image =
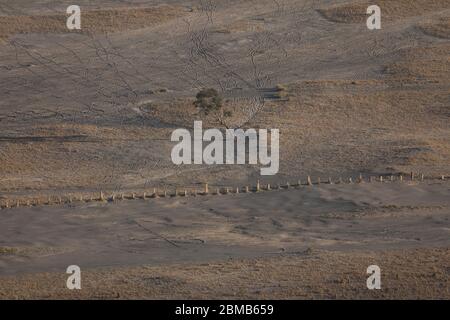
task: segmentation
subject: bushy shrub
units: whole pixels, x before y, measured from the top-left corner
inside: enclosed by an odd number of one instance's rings
[[[222,106],[222,99],[217,90],[213,88],[206,88],[208,89],[203,89],[198,92],[196,96],[196,100],[194,101],[194,105],[207,115],[211,112],[213,111],[217,111],[221,110]]]

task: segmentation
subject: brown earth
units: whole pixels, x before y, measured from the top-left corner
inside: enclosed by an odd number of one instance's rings
[[[81,33],[105,33],[141,29],[149,26],[158,24],[180,16],[185,12],[182,7],[166,6],[157,6],[157,7],[137,9],[123,8],[117,8],[106,10],[94,10],[83,13],[83,24]],[[66,20],[69,15],[53,14],[51,15],[15,15],[0,16],[0,39],[5,39],[13,35],[20,34],[45,33],[67,33]]]
[[[131,268],[112,268],[93,270],[82,272],[82,290],[69,291],[65,286],[67,275],[63,273],[43,273],[17,277],[2,277],[0,284],[0,299],[209,299],[213,297],[217,299],[449,299],[449,249],[415,249],[402,251],[344,253],[309,250],[292,255],[281,255],[266,258],[224,261],[195,264],[171,265],[162,267],[146,266]],[[380,263],[382,276],[381,290],[368,290],[366,286],[367,266]]]
[[[9,199],[47,198],[62,195],[98,194],[100,190],[134,192],[158,188],[201,188],[206,181],[214,187],[254,185],[257,179],[272,183],[303,180],[309,175],[316,179],[399,174],[422,173],[427,177],[450,176],[450,115],[449,2],[444,0],[376,1],[382,10],[382,30],[370,31],[365,25],[367,1],[262,0],[258,1],[218,0],[212,11],[197,1],[150,1],[130,0],[121,2],[81,0],[83,28],[80,33],[65,30],[65,11],[70,1],[0,1],[0,137],[0,204]],[[283,298],[448,298],[448,206],[435,202],[435,195],[448,199],[447,184],[426,179],[425,187],[386,183],[379,194],[375,187],[344,186],[345,198],[357,202],[374,193],[371,208],[359,208],[356,214],[340,201],[332,202],[333,209],[323,213],[326,218],[351,214],[356,220],[376,215],[380,225],[394,223],[402,231],[409,230],[405,239],[389,228],[376,234],[392,239],[391,246],[383,242],[372,252],[367,242],[351,252],[346,252],[361,234],[373,235],[373,228],[350,234],[334,251],[325,245],[336,244],[328,228],[318,229],[316,235],[302,238],[296,227],[308,229],[290,216],[291,212],[309,215],[330,202],[326,195],[300,213],[296,196],[285,198],[283,191],[274,191],[271,200],[282,208],[272,207],[244,194],[243,199],[256,207],[272,208],[262,214],[264,223],[231,224],[227,217],[214,217],[210,234],[223,244],[230,234],[236,236],[234,246],[248,242],[268,247],[258,236],[274,231],[280,244],[283,234],[294,235],[292,243],[304,251],[306,243],[320,243],[326,247],[314,248],[310,261],[301,255],[267,258],[254,247],[205,251],[206,263],[213,259],[221,271],[213,278],[218,269],[180,255],[182,265],[173,266],[180,252],[160,251],[155,256],[165,262],[157,267],[155,261],[139,260],[131,266],[121,259],[117,269],[102,270],[112,265],[89,265],[85,290],[78,296],[62,291],[61,271],[78,242],[60,230],[98,215],[109,223],[119,211],[133,215],[145,209],[131,201],[104,208],[102,204],[88,203],[1,210],[0,257],[1,274],[23,274],[0,281],[3,297],[92,298],[110,297],[105,289],[94,289],[96,282],[113,289],[113,297],[225,297],[254,297],[258,294]],[[204,120],[204,127],[223,127],[213,115],[203,116],[192,104],[197,91],[205,87],[215,87],[226,96],[226,106],[232,110],[231,125],[248,118],[243,128],[280,128],[280,172],[274,177],[260,177],[260,166],[174,166],[170,159],[170,134],[177,128],[192,128],[194,120]],[[167,221],[161,217],[190,212],[193,220],[203,222],[197,206],[167,199],[167,206],[149,205],[150,213],[163,219],[154,221],[163,234],[192,238],[199,230]],[[386,261],[386,291],[370,292],[365,289],[365,263],[381,257]],[[417,241],[408,235],[422,231],[424,213],[430,218],[425,222],[442,237],[435,241]],[[283,88],[283,99],[261,102],[255,88]],[[242,213],[245,202],[227,203],[228,215]],[[135,240],[120,240],[127,250],[146,253]],[[53,240],[34,238],[35,231],[49,224],[53,226],[47,235]],[[100,251],[108,251],[101,223],[96,242]],[[48,217],[63,217],[72,210],[79,215],[57,225]],[[422,199],[412,208],[398,202],[401,197]],[[256,274],[244,268],[255,261],[262,265]],[[223,200],[211,197],[208,209],[222,206]],[[40,271],[29,270],[30,259],[42,263]],[[275,211],[284,224],[271,223],[268,217]],[[117,228],[126,235],[129,221],[119,221]],[[234,262],[224,262],[225,252],[236,254]],[[42,219],[28,229],[29,216]],[[225,285],[215,288],[223,270]],[[241,283],[237,291],[226,280]],[[48,243],[64,241],[58,249]],[[148,267],[161,278],[146,274]],[[384,209],[376,205],[390,198]],[[190,269],[196,272],[186,281]],[[22,237],[24,228],[31,233]],[[36,285],[46,289],[38,293]],[[125,278],[128,272],[136,278]],[[271,279],[268,285],[260,279]],[[24,274],[39,272],[38,276]]]
[[[412,1],[406,0],[379,0],[375,1],[348,1],[343,4],[339,4],[334,6],[330,6],[319,10],[330,21],[342,23],[359,23],[367,21],[366,9],[371,5],[378,5],[382,10],[382,16],[388,19],[388,21],[392,21],[405,18],[421,16],[438,11],[443,10],[450,9],[450,4],[444,0],[435,0],[431,1],[423,0],[416,0]]]
[[[40,23],[20,23],[24,30],[17,29],[14,22],[2,24],[5,34],[20,33],[29,27],[32,34],[11,37],[12,46],[3,45],[3,96],[0,112],[2,127],[0,158],[0,191],[46,193],[56,190],[111,189],[118,186],[141,189],[148,185],[192,186],[207,181],[215,185],[256,182],[260,169],[251,165],[230,168],[199,166],[174,167],[170,160],[170,133],[177,127],[192,127],[194,120],[203,119],[206,126],[218,126],[211,117],[204,118],[192,105],[195,93],[187,77],[192,66],[182,64],[189,38],[184,20],[193,28],[204,25],[202,10],[188,3],[188,10],[166,5],[149,8],[106,9],[86,12],[85,22],[92,35],[54,35],[52,29],[40,30]],[[376,33],[341,25],[332,28],[319,14],[306,21],[304,30],[298,35],[292,34],[296,16],[305,18],[324,6],[307,2],[284,1],[279,9],[268,2],[253,3],[245,1],[217,7],[212,25],[206,25],[211,45],[233,69],[242,70],[242,76],[251,79],[252,73],[246,66],[245,50],[249,41],[261,43],[261,51],[256,59],[260,73],[270,75],[270,85],[284,83],[289,101],[269,102],[245,127],[279,128],[281,133],[281,168],[276,181],[307,176],[345,176],[367,174],[422,172],[430,176],[446,175],[449,170],[448,94],[449,44],[444,41],[447,1],[429,1],[422,12],[423,1],[387,1],[380,3],[388,17],[401,15],[402,19]],[[207,72],[222,73],[217,67],[197,63],[199,80],[208,83]],[[249,112],[245,100],[235,104],[234,122]],[[283,54],[270,45],[270,41],[284,41]],[[338,6],[360,12],[360,4],[345,3]],[[101,19],[99,15],[118,16],[113,27],[108,19]],[[109,33],[104,39],[94,33],[105,27]],[[14,19],[18,17],[5,15],[0,19]],[[243,43],[232,50],[229,45]],[[98,24],[90,29],[91,20]],[[73,72],[73,77],[60,76]],[[110,64],[118,68],[111,72]],[[61,30],[65,27],[55,20]],[[225,34],[214,30],[228,30]],[[309,22],[315,31],[308,29]]]
[[[430,298],[448,299],[448,281],[449,211],[448,182],[411,183],[387,182],[305,186],[257,193],[119,201],[115,203],[90,202],[31,208],[22,207],[3,210],[0,228],[0,297],[7,298],[243,298]],[[65,289],[65,269],[73,263],[81,267],[83,288],[78,294]],[[375,263],[382,269],[382,290],[376,293],[365,287],[366,268]]]

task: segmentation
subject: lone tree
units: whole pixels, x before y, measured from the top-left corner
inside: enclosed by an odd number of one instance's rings
[[[219,93],[216,89],[212,88],[206,88],[208,89],[203,89],[198,92],[196,96],[196,100],[194,101],[194,105],[202,111],[204,115],[208,115],[211,113],[216,117],[219,123],[227,128],[229,128],[228,124],[226,123],[225,118],[230,118],[232,115],[232,111],[226,110],[223,104],[223,100]]]
[[[208,115],[211,112],[220,111],[223,107],[222,103],[222,99],[217,90],[213,88],[206,88],[208,89],[203,89],[198,92],[196,96],[196,100],[194,101],[194,105],[201,110],[204,114]]]

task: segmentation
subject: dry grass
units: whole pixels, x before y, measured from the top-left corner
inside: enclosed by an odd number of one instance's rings
[[[400,53],[405,57],[386,67],[384,80],[334,81],[305,81],[286,85],[290,101],[270,104],[247,126],[254,127],[279,128],[281,133],[280,174],[292,177],[322,172],[326,175],[351,175],[360,172],[393,170],[397,172],[422,171],[427,175],[439,176],[448,173],[450,160],[449,119],[447,99],[443,85],[449,79],[442,65],[448,65],[447,45],[407,51]],[[86,125],[44,125],[27,128],[20,136],[60,137],[60,140],[50,139],[38,141],[2,141],[0,156],[1,189],[7,191],[84,188],[109,190],[116,185],[126,186],[130,183],[141,188],[147,177],[153,186],[160,184],[159,177],[164,177],[164,183],[188,186],[201,178],[213,183],[219,183],[223,176],[220,170],[206,170],[198,171],[172,169],[170,161],[170,135],[175,127],[192,127],[193,121],[199,118],[190,100],[170,103],[155,103],[141,106],[141,111],[149,119],[169,127],[159,127],[131,125],[122,127]],[[236,173],[227,170],[226,179],[239,179],[246,168],[236,167]],[[204,128],[219,125],[211,118],[204,122]],[[64,140],[71,136],[83,136],[83,141]]]
[[[258,32],[264,30],[264,23],[263,21],[253,20],[243,19],[241,20],[237,20],[232,23],[226,25],[222,27],[213,29],[213,32],[220,33],[228,33],[251,32]]]
[[[382,9],[382,16],[390,21],[417,16],[432,12],[438,12],[446,9],[450,9],[450,2],[446,0],[416,0],[412,1],[408,0],[379,0],[375,1],[354,1],[321,9],[319,11],[324,17],[331,21],[341,23],[361,23],[366,21],[368,16],[366,12],[368,6],[376,4]]]
[[[359,62],[374,63],[375,77],[358,74],[359,79],[349,80],[348,74],[354,71],[353,65],[346,65],[344,70],[321,73],[328,79],[294,81],[281,78],[276,80],[284,83],[287,89],[279,92],[280,96],[288,95],[289,101],[268,104],[247,126],[257,128],[279,128],[281,133],[280,176],[295,178],[311,174],[338,175],[349,176],[360,172],[423,171],[427,175],[448,174],[450,158],[448,90],[450,62],[448,53],[450,46],[439,39],[430,39],[417,31],[414,36],[436,41],[424,47],[412,38],[397,46],[390,42],[391,34],[381,37],[376,44],[370,39],[347,52],[339,52],[339,56],[354,55]],[[185,166],[175,168],[170,159],[170,135],[175,128],[184,127],[191,128],[194,120],[202,119],[185,90],[182,96],[176,87],[187,85],[174,78],[170,82],[158,83],[145,88],[171,87],[166,94],[151,94],[134,105],[121,108],[120,114],[135,122],[128,125],[118,124],[117,114],[108,113],[106,106],[102,124],[67,125],[73,111],[68,109],[63,120],[56,119],[56,107],[49,103],[44,107],[32,104],[28,110],[13,109],[15,99],[5,93],[5,109],[0,120],[12,129],[2,137],[30,137],[30,139],[0,139],[0,190],[33,193],[65,188],[67,192],[84,190],[113,189],[117,187],[141,188],[148,181],[152,186],[164,184],[190,185],[207,180],[211,183],[254,182],[256,169],[248,166],[221,167]],[[169,18],[180,9],[165,6],[160,8],[99,11],[88,13],[83,22],[96,30],[130,28],[154,22],[151,14]],[[403,17],[446,9],[449,1],[421,1],[381,1],[385,14]],[[237,22],[234,27],[243,31],[253,32],[253,27],[262,24],[259,20],[245,20],[266,13],[249,9],[230,16]],[[351,2],[325,11],[342,17],[343,21],[361,11],[365,17],[366,2]],[[309,66],[294,60],[329,51],[328,42],[315,44],[312,39],[313,44],[302,57],[295,56],[297,48],[289,52],[293,60],[290,69],[306,70]],[[26,68],[14,69],[15,60],[11,60],[3,66],[10,69],[11,80],[22,71],[27,81],[31,76],[27,71],[40,70],[32,63]],[[248,108],[247,101],[225,102],[233,111],[233,119],[244,117]],[[32,32],[40,28],[37,18],[26,17],[28,22],[21,32]],[[213,117],[203,118],[204,127],[222,127]],[[220,26],[230,24],[229,16],[216,14]],[[229,45],[224,35],[216,35],[217,45]],[[172,36],[186,30],[184,28],[166,29]],[[20,26],[14,27],[14,17],[0,17],[11,20],[11,32],[16,32]],[[95,18],[106,17],[107,24],[96,25]],[[143,54],[151,53],[155,48],[152,41]],[[425,25],[418,20],[405,23],[410,26]],[[373,57],[371,47],[380,48],[380,54]],[[233,40],[245,40],[246,34],[240,34]],[[153,78],[154,69],[149,68],[144,71]],[[176,72],[179,61],[173,60],[174,69],[167,68]],[[270,68],[275,75],[279,69],[277,64]],[[233,68],[240,69],[239,61],[233,61]],[[45,88],[44,96],[52,92],[52,87]],[[99,74],[100,78],[106,83],[108,75]],[[437,26],[445,25],[446,20],[438,20]],[[156,73],[155,78],[164,77],[164,73]],[[136,16],[132,24],[126,19]],[[70,60],[60,59],[70,66]],[[43,138],[39,140],[31,139],[36,136]],[[155,39],[156,46],[163,45]],[[39,86],[39,79],[32,85]],[[161,58],[167,51],[161,50]],[[79,135],[80,139],[68,139]]]
[[[85,33],[104,33],[138,29],[147,27],[167,21],[176,17],[181,16],[184,12],[183,8],[165,5],[156,7],[140,9],[135,9],[121,8],[106,10],[95,10],[82,13],[82,28],[80,32]],[[45,33],[67,33],[66,20],[68,16],[52,14],[53,15],[27,16],[0,16],[0,39],[4,39],[16,34]]]
[[[398,53],[398,57],[395,62],[392,63],[387,66],[384,71],[389,77],[397,79],[403,78],[437,80],[445,83],[449,78],[448,70],[450,70],[450,57],[448,54],[450,47],[449,43],[443,43],[443,44],[427,47],[400,50]]]
[[[8,247],[0,247],[0,255],[12,255],[17,253],[17,249],[16,248]]]
[[[419,29],[426,34],[434,37],[446,39],[450,39],[450,17],[445,17],[447,18],[442,18],[437,21],[438,22],[433,22],[423,23],[419,25]]]
[[[0,298],[7,299],[55,299],[134,299],[138,298],[161,299],[203,299],[213,297],[217,299],[381,299],[449,299],[448,274],[449,248],[441,249],[423,249],[368,253],[344,253],[310,250],[293,255],[281,255],[274,258],[248,259],[214,263],[177,265],[158,267],[109,268],[97,270],[83,270],[82,290],[72,291],[65,288],[67,276],[62,273],[54,274],[49,273],[28,275],[16,277],[2,277],[0,283]],[[379,265],[381,268],[382,290],[368,290],[366,286],[366,268],[373,264]]]
[[[138,145],[142,147],[142,142],[148,143],[148,139],[160,139],[165,136],[166,130],[155,131],[149,128],[134,126],[126,126],[118,128],[107,126],[81,125],[67,123],[65,124],[31,126],[10,139],[3,137],[0,159],[1,166],[0,171],[2,178],[0,188],[11,190],[24,190],[28,191],[51,188],[58,189],[62,187],[71,188],[95,187],[99,184],[108,184],[112,175],[123,176],[135,165],[144,165]],[[129,159],[130,150],[135,147],[137,152],[133,161]],[[127,156],[129,163],[118,161],[117,156]]]

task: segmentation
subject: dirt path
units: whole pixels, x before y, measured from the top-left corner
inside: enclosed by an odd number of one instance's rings
[[[448,182],[412,185],[395,183],[377,184],[329,185],[254,194],[249,194],[127,201],[116,204],[94,204],[11,209],[1,211],[0,242],[3,252],[0,256],[0,275],[64,270],[68,265],[77,264],[85,268],[139,265],[161,265],[179,263],[188,263],[235,258],[258,257],[282,253],[295,253],[309,248],[342,251],[386,250],[420,248],[447,247],[450,243],[449,231],[450,205],[448,194]]]

